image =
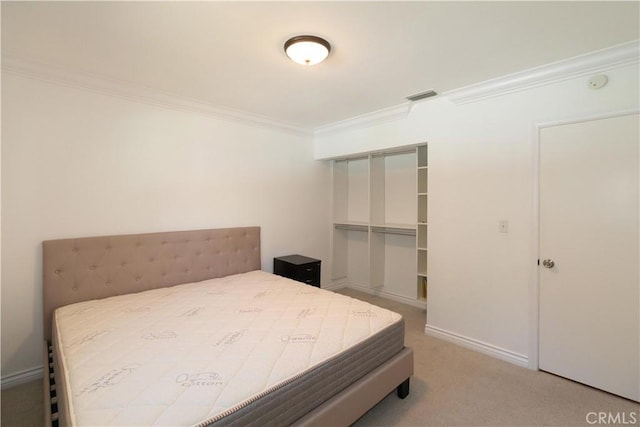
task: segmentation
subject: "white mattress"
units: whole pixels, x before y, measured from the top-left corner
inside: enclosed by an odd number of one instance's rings
[[[58,309],[54,315],[54,332],[62,377],[57,377],[67,391],[68,421],[71,425],[190,425],[218,420],[354,346],[380,331],[402,321],[400,315],[364,302],[260,271],[255,271],[223,278],[75,304]]]

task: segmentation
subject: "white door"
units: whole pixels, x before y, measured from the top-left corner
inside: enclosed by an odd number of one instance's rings
[[[639,114],[543,128],[540,135],[540,175],[539,360],[539,368],[633,400],[640,401],[640,289],[639,188]]]

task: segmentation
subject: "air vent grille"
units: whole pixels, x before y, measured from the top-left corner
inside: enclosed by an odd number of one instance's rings
[[[429,90],[427,91],[412,95],[406,97],[406,99],[413,102],[431,97],[438,95],[436,94],[438,93],[433,90]]]

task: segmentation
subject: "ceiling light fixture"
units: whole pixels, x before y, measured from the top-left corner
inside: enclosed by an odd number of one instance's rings
[[[331,50],[330,44],[325,40],[319,37],[310,35],[301,35],[289,39],[284,45],[284,49],[287,56],[293,61],[302,65],[314,65],[323,61],[329,54]]]

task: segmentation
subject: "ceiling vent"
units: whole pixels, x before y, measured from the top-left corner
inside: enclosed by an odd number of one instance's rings
[[[433,90],[429,90],[427,91],[412,95],[405,97],[410,101],[415,102],[421,100],[431,97],[438,95],[436,94],[438,93]]]

